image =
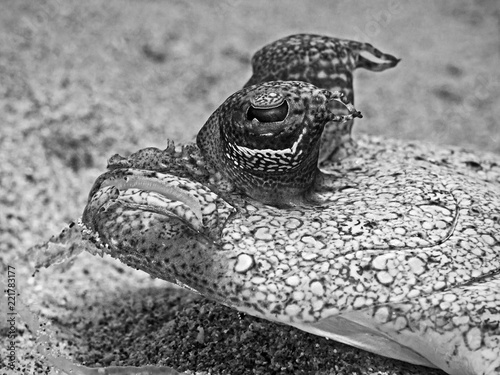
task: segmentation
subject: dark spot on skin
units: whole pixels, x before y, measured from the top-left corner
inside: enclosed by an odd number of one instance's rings
[[[481,326],[484,331],[489,331],[493,332],[499,328],[500,322],[496,320],[492,320],[488,318],[482,323],[482,325]],[[490,309],[490,313],[494,314],[495,313],[495,309]]]
[[[352,170],[353,172],[356,171],[360,171],[363,169],[360,167],[352,167],[354,168],[350,168],[347,170],[351,172]]]
[[[481,212],[481,210],[479,208],[475,207],[471,207],[470,211],[475,214],[480,214]]]
[[[124,273],[126,271],[122,268],[124,267],[120,267],[114,266],[113,268],[120,274]]]
[[[368,229],[372,229],[376,227],[377,227],[378,224],[374,221],[369,221],[365,223],[365,225]]]
[[[282,311],[282,307],[281,305],[277,305],[272,309],[271,314],[274,314],[279,315]]]

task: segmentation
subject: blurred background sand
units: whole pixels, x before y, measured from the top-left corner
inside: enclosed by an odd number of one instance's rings
[[[24,253],[28,247],[46,240],[80,215],[94,179],[105,169],[107,158],[116,153],[127,155],[145,146],[165,147],[167,139],[190,141],[210,115],[224,99],[242,86],[251,75],[250,62],[251,54],[269,42],[294,33],[315,33],[369,42],[383,51],[403,59],[397,68],[380,73],[358,70],[355,75],[356,106],[366,116],[355,123],[355,132],[405,139],[414,139],[500,153],[500,6],[497,0],[425,1],[394,0],[372,1],[255,1],[233,0],[189,1],[1,0],[0,25],[0,258],[2,265],[11,264],[17,268],[18,293],[61,329],[59,338],[63,351],[90,365],[157,363],[182,367],[178,360],[147,352],[150,344],[161,339],[151,337],[160,328],[125,330],[124,321],[138,317],[136,307],[141,305],[141,317],[160,316],[167,323],[185,307],[185,318],[205,304],[187,293],[165,289],[165,284],[110,260],[82,255],[68,272],[49,268],[32,279],[29,267],[15,257]],[[390,374],[421,373],[425,370],[339,346],[322,353],[302,369],[323,369],[327,373]],[[29,366],[34,360],[29,335],[19,321],[19,363]],[[232,373],[239,360],[220,360],[217,368],[200,360],[193,370],[211,369],[215,373]],[[307,357],[322,341],[297,333]],[[261,328],[271,335],[297,335],[283,327]],[[104,316],[123,331],[99,326]],[[100,355],[89,349],[90,342],[110,352]],[[264,364],[259,365],[269,373],[289,373],[290,369],[272,370]],[[207,358],[217,350],[227,354],[227,350],[218,345],[206,352]],[[172,334],[169,345],[181,347],[180,338]],[[223,315],[237,323],[236,314],[221,309]],[[133,354],[129,363],[115,352]],[[195,324],[185,329],[198,332]],[[253,340],[258,347],[264,338]],[[247,324],[258,324],[245,317]]]

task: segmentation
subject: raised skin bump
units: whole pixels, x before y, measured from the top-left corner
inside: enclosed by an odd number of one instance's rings
[[[204,158],[213,168],[217,169],[241,191],[252,198],[268,204],[283,207],[304,204],[311,200],[315,190],[315,183],[321,172],[317,169],[320,137],[327,122],[344,122],[361,115],[346,99],[342,93],[323,90],[304,82],[286,81],[274,81],[248,87],[232,95],[212,114],[197,136],[197,143]],[[259,117],[249,117],[248,113],[258,105],[260,110],[265,111],[273,110],[286,103],[288,112],[284,117],[269,114],[259,121]],[[336,101],[346,108],[348,115],[339,115],[332,108]]]

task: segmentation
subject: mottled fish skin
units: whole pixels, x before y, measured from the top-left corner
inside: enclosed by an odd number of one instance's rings
[[[212,239],[183,222],[151,211],[130,209],[117,205],[111,210],[96,214],[93,220],[99,223],[98,231],[109,247],[107,251],[124,262],[158,277],[186,286],[236,309],[349,343],[377,353],[424,365],[439,367],[453,374],[495,374],[499,365],[500,261],[500,159],[496,156],[466,154],[457,149],[443,150],[417,144],[409,145],[394,141],[362,138],[360,142],[360,157],[347,158],[341,166],[330,164],[326,169],[339,176],[337,190],[322,193],[325,203],[321,210],[314,208],[279,209],[247,199],[236,193],[225,195],[236,212],[225,221],[220,237]],[[331,326],[338,317],[381,335],[388,342],[384,345],[366,346],[366,335],[357,341],[336,336]],[[407,352],[397,352],[394,348],[406,348]]]
[[[322,190],[314,187],[322,207],[307,205],[284,208],[266,205],[234,190],[194,145],[189,145],[181,152],[152,149],[127,159],[114,157],[110,166],[111,173],[159,173],[158,178],[189,185],[202,206],[208,206],[207,197],[218,202],[215,209],[208,210],[199,229],[183,218],[157,210],[154,206],[125,204],[119,199],[121,192],[101,189],[101,183],[115,177],[101,176],[92,191],[84,224],[98,234],[105,251],[129,265],[147,272],[153,276],[174,282],[243,312],[296,327],[386,356],[422,365],[438,367],[451,374],[500,374],[500,156],[491,154],[473,153],[456,148],[447,148],[362,136],[356,153],[338,163],[325,162],[324,171],[334,176]],[[141,200],[149,192],[138,192]]]
[[[253,75],[244,87],[264,82],[280,80],[287,80],[304,81],[325,89],[344,93],[348,101],[354,105],[353,74],[354,69],[362,68],[372,71],[379,72],[396,66],[400,60],[375,48],[371,44],[319,35],[307,34],[296,34],[275,41],[265,46],[254,54],[252,61]],[[338,161],[355,152],[356,145],[351,136],[353,119],[342,123],[328,123],[322,135],[319,158],[320,163],[330,160]],[[335,104],[335,110],[340,114],[347,114],[346,108],[339,104]]]

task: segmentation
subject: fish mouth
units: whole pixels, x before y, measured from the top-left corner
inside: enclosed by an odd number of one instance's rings
[[[201,225],[203,218],[201,205],[198,199],[187,190],[175,182],[159,178],[160,176],[151,177],[131,175],[116,178],[111,180],[106,180],[101,184],[101,188],[109,187],[118,189],[121,199],[132,204],[144,205],[149,208],[154,208],[154,211],[168,215],[173,213],[187,221],[194,227],[198,229]]]
[[[188,179],[166,173],[128,168],[111,170],[99,177],[95,183],[89,196],[89,200],[83,216],[84,223],[92,229],[97,227],[94,222],[98,213],[113,203],[118,203],[127,208],[137,211],[147,211],[166,216],[173,217],[181,220],[197,231],[202,231],[204,227],[210,227],[213,215],[217,208],[218,195],[203,185]]]

